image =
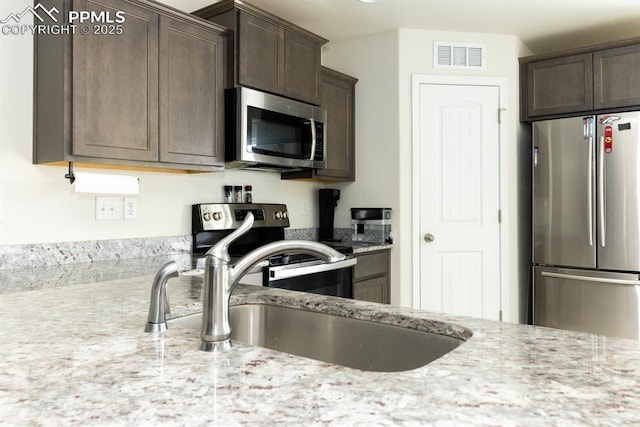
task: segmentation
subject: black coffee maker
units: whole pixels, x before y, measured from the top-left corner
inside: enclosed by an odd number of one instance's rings
[[[319,189],[319,235],[318,237],[319,241],[325,241],[330,242],[335,241],[333,236],[334,228],[334,210],[337,205],[337,202],[340,198],[340,190],[334,189]]]

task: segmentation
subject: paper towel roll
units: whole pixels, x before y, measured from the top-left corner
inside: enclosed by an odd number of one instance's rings
[[[82,172],[74,172],[75,180],[74,182],[75,192],[109,194],[139,194],[139,178],[134,176],[120,175],[113,175]]]

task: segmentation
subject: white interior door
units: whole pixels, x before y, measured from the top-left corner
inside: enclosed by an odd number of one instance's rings
[[[420,220],[421,240],[420,247],[420,308],[428,310],[499,320],[501,305],[500,262],[499,111],[500,105],[499,86],[420,84],[419,89],[419,149]]]

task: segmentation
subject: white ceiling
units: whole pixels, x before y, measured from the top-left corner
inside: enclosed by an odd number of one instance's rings
[[[535,53],[544,53],[640,36],[640,0],[379,0],[375,3],[364,3],[357,0],[247,0],[252,4],[275,14],[334,42],[396,28],[403,28],[485,33],[515,34]],[[185,11],[192,11],[216,2],[214,0],[160,0]]]

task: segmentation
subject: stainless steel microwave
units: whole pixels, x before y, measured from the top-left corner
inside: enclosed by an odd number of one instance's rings
[[[281,170],[307,168],[325,169],[326,165],[326,110],[317,106],[243,87],[226,90],[226,140],[225,153],[226,167],[232,168]]]

